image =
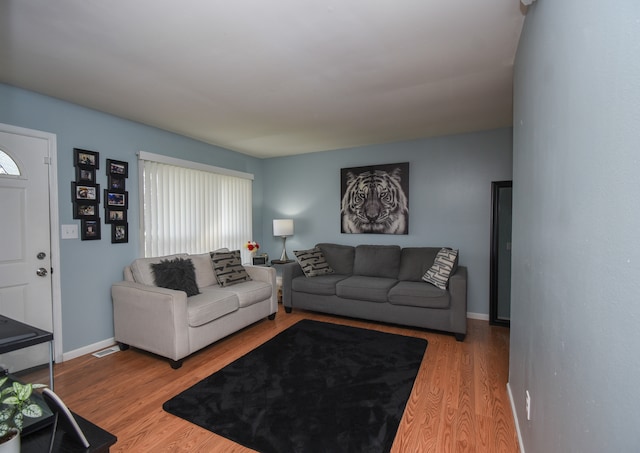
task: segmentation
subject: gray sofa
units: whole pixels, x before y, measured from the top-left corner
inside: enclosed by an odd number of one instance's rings
[[[274,268],[244,265],[251,280],[223,287],[218,284],[209,253],[193,255],[182,254],[153,258],[139,258],[124,269],[124,281],[112,284],[115,339],[123,350],[132,346],[170,359],[171,366],[175,369],[182,365],[183,358],[203,348],[224,337],[264,318],[274,319],[278,309],[276,293],[276,273]],[[188,297],[186,292],[157,286],[151,266],[163,260],[171,260],[176,258],[190,259],[193,263],[199,294]]]
[[[458,341],[463,341],[466,334],[467,291],[467,268],[457,265],[457,259],[445,290],[423,281],[422,277],[433,264],[440,247],[414,247],[402,248],[398,246],[372,245],[347,246],[337,244],[321,243],[316,245],[334,272],[329,274],[307,277],[298,262],[282,265],[282,301],[287,313],[296,308],[344,316],[437,330],[453,333]]]

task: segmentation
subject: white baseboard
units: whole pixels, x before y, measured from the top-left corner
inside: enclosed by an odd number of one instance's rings
[[[90,354],[99,350],[112,346],[116,343],[114,338],[111,338],[71,351],[62,354],[63,361],[74,359],[83,355]],[[467,312],[467,318],[480,320],[489,321],[489,315],[480,313]]]
[[[467,318],[471,319],[475,319],[480,320],[489,321],[489,315],[487,314],[479,313],[467,312]]]
[[[514,418],[514,422],[518,438],[519,448],[521,453],[525,453],[522,438],[521,432],[514,401],[511,388],[509,383],[507,383],[507,388],[508,396],[510,401],[512,412]]]
[[[63,353],[63,361],[70,360],[84,355],[89,354],[102,349],[112,346],[116,343],[114,338],[110,338],[75,350]]]

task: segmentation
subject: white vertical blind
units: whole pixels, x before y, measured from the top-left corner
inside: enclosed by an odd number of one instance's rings
[[[220,173],[215,171],[208,171],[200,165],[195,168],[189,168],[172,163],[166,163],[149,160],[153,155],[141,152],[140,156],[143,212],[142,229],[145,257],[162,256],[177,253],[202,253],[226,247],[232,250],[238,249],[242,251],[244,260],[248,260],[248,252],[243,247],[248,240],[252,240],[252,180],[245,177]]]

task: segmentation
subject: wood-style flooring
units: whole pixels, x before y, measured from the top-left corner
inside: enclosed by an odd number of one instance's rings
[[[55,390],[71,409],[117,436],[119,441],[112,447],[111,452],[252,452],[246,448],[163,411],[162,403],[243,355],[303,318],[343,324],[428,339],[428,347],[391,452],[518,452],[518,442],[506,386],[508,373],[509,329],[489,325],[487,321],[469,320],[467,339],[458,343],[453,336],[415,329],[323,315],[299,310],[287,315],[281,307],[275,321],[264,320],[210,346],[186,359],[182,368],[173,371],[166,360],[132,348],[99,358],[88,355],[55,365]]]

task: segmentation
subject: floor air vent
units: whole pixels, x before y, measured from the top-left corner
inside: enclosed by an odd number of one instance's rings
[[[112,346],[112,347],[93,353],[92,355],[98,358],[101,358],[108,355],[119,351],[120,350],[118,346]]]

